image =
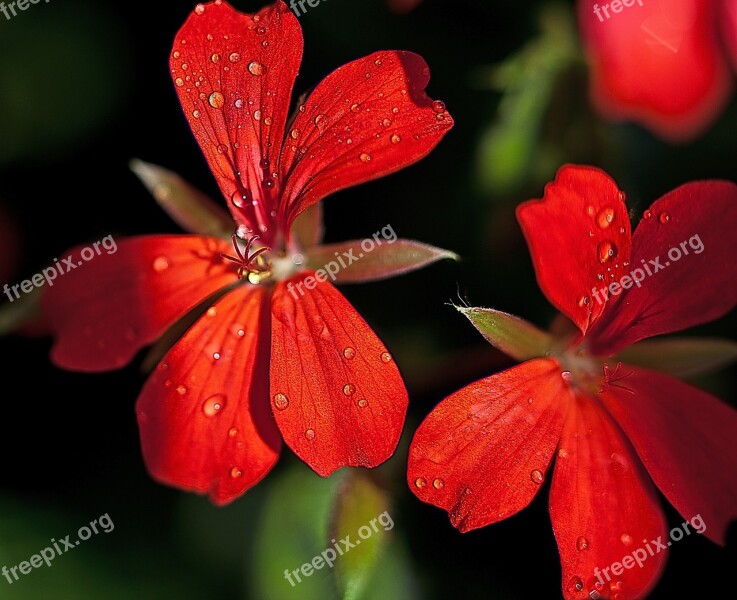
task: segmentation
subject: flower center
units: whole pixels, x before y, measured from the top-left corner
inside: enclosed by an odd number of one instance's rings
[[[253,250],[253,246],[259,239],[258,235],[247,238],[245,249],[241,251],[237,235],[233,233],[232,238],[233,246],[236,256],[231,256],[222,252],[221,257],[238,265],[237,274],[239,279],[247,278],[248,281],[253,284],[258,284],[271,277],[271,269],[270,264],[263,255],[271,249],[265,246]]]
[[[603,392],[610,387],[617,387],[633,394],[631,389],[621,382],[633,373],[625,370],[621,362],[617,362],[613,365],[597,357],[592,356],[583,348],[579,346],[551,356],[558,361],[562,368],[561,376],[572,388],[595,395]]]

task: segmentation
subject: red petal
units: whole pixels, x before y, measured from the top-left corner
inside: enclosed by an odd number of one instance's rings
[[[724,544],[728,525],[737,517],[737,453],[734,442],[737,431],[737,411],[708,394],[668,375],[627,366],[625,370],[634,372],[625,383],[635,394],[613,385],[601,395],[606,405],[629,437],[648,471],[661,491],[684,518],[690,519],[700,514],[707,528],[703,535],[716,542]]]
[[[567,165],[559,170],[555,180],[546,186],[543,199],[526,202],[518,207],[517,214],[529,246],[540,287],[552,304],[571,319],[583,333],[601,316],[606,307],[606,300],[597,301],[594,291],[625,274],[623,264],[629,260],[631,240],[630,223],[623,194],[607,174],[597,168]]]
[[[723,25],[723,29],[732,58],[733,64],[737,67],[737,0],[724,0],[721,4],[722,11],[720,15],[720,20]]]
[[[238,13],[227,2],[217,2],[198,6],[177,35],[170,62],[172,75],[186,117],[211,167],[236,221],[256,230],[259,225],[271,228],[270,210],[275,209],[279,191],[271,172],[278,172],[278,154],[282,144],[293,86],[302,58],[303,41],[300,25],[286,5],[280,1],[254,15]],[[261,227],[260,232],[267,243],[273,229],[265,231]],[[274,185],[268,189],[266,182]]]
[[[430,152],[454,124],[442,102],[430,99],[424,92],[431,75],[422,57],[409,52],[386,51],[376,53],[343,66],[327,77],[314,91],[300,110],[287,138],[282,154],[281,164],[285,182],[285,206],[290,222],[300,212],[321,199],[342,189],[390,174],[418,161]]]
[[[561,557],[563,591],[566,599],[615,598],[620,589],[630,598],[644,598],[656,582],[664,566],[667,553],[660,552],[651,556],[644,541],[659,540],[666,545],[668,531],[655,488],[625,436],[593,398],[579,396],[567,416],[561,439],[553,476],[550,498],[550,513]],[[610,567],[624,560],[629,568],[614,567],[619,574],[612,573]],[[630,556],[635,551],[639,564]]]
[[[71,262],[78,267],[62,276],[57,276],[53,286],[46,289],[42,301],[44,310],[57,341],[51,352],[52,361],[61,368],[92,372],[119,368],[128,363],[138,350],[154,341],[181,317],[218,290],[236,281],[234,269],[220,259],[220,252],[233,251],[225,242],[212,238],[179,235],[136,237],[117,242],[117,251],[110,255],[100,246],[101,254],[84,263],[80,253],[87,248],[77,248],[70,251]],[[68,264],[64,258],[58,267],[66,271]]]
[[[387,460],[396,449],[405,419],[408,397],[401,376],[391,356],[372,330],[342,295],[329,283],[319,283],[310,291],[306,286],[305,275],[276,285],[272,309],[271,398],[275,418],[285,441],[295,453],[324,478],[342,466],[374,467]]]
[[[677,331],[721,317],[737,305],[737,264],[734,259],[737,254],[737,238],[734,234],[734,225],[737,221],[737,185],[729,182],[711,181],[686,184],[667,194],[653,204],[635,231],[632,243],[632,264],[626,269],[631,275],[638,267],[644,277],[640,287],[634,286],[622,293],[591,334],[590,349],[597,354],[607,355],[645,338]],[[655,272],[656,267],[648,261],[659,259],[663,268]],[[676,260],[677,254],[668,255],[675,248],[682,256]],[[654,273],[647,277],[643,263]]]
[[[270,414],[268,400],[268,361],[269,357],[268,314],[263,305],[268,299],[263,288],[242,285],[214,305],[185,335],[164,358],[147,382],[136,404],[143,454],[151,476],[165,484],[202,493],[208,492],[213,502],[221,505],[233,500],[264,477],[277,460],[281,443],[278,431]]]
[[[408,482],[413,492],[423,501],[448,511],[452,525],[465,532],[502,520],[527,506],[539,490],[558,442],[571,396],[560,375],[560,367],[555,361],[538,358],[465,387],[440,403],[419,427],[410,446],[408,466]]]
[[[731,88],[728,66],[721,55],[716,24],[716,10],[719,3],[712,0],[672,0],[657,2],[638,0],[630,7],[620,5],[620,13],[609,12],[610,19],[602,12],[607,3],[584,0],[579,3],[579,20],[592,69],[592,93],[594,101],[600,110],[614,119],[630,119],[640,122],[664,138],[675,140],[686,140],[696,135],[712,121],[726,104]],[[594,11],[595,4],[599,8],[600,18]]]

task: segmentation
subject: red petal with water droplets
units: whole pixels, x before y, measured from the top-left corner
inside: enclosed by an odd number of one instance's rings
[[[560,367],[554,360],[536,359],[472,384],[443,400],[420,425],[410,446],[408,465],[408,485],[419,499],[448,511],[452,524],[461,531],[466,532],[502,520],[526,507],[539,490],[559,440],[568,406],[572,397],[560,374]]]
[[[357,60],[337,69],[318,86],[305,102],[289,132],[282,153],[281,165],[285,183],[284,209],[290,223],[297,214],[321,199],[339,190],[393,173],[423,158],[437,145],[454,124],[442,101],[434,101],[426,95],[425,90],[430,78],[429,68],[421,57],[410,52],[384,51]]]
[[[635,367],[625,366],[626,371],[633,371],[625,383],[634,393],[612,385],[602,395],[602,399],[632,442],[646,468],[660,490],[686,520],[701,516],[706,527],[704,535],[717,543],[724,544],[728,525],[737,518],[737,456],[734,440],[737,429],[737,411],[707,393],[667,375]]]
[[[620,7],[620,13],[604,12],[608,4],[582,0],[579,4],[579,21],[592,69],[591,91],[595,103],[603,113],[615,119],[629,119],[638,121],[666,139],[683,142],[695,136],[717,117],[727,101],[732,87],[727,63],[722,57],[718,37],[716,12],[719,3],[712,0],[639,0],[630,7]]]
[[[619,279],[626,271],[623,265],[629,260],[631,243],[630,223],[623,194],[612,179],[601,170],[591,167],[567,165],[559,170],[555,181],[546,185],[543,199],[528,201],[517,208],[517,216],[527,240],[540,287],[552,304],[571,319],[584,334],[604,312],[608,303],[598,290]]]
[[[232,501],[264,477],[277,460],[281,444],[280,436],[269,410],[268,390],[269,331],[267,290],[242,285],[223,298],[203,316],[167,354],[146,383],[136,405],[144,459],[152,477],[165,484],[210,495],[213,502],[219,505]]]
[[[53,287],[45,288],[42,306],[56,339],[51,355],[52,361],[61,368],[91,372],[103,371],[122,367],[129,362],[138,350],[156,340],[181,317],[211,295],[237,280],[233,267],[221,260],[220,253],[233,250],[225,242],[212,238],[179,235],[134,237],[118,242],[112,254],[100,245],[101,254],[84,263],[81,256],[89,247],[79,247],[70,251],[71,262],[76,268],[55,279]],[[68,259],[63,259],[58,268],[69,269]]]
[[[278,171],[278,154],[282,144],[293,86],[302,58],[303,40],[300,25],[286,5],[280,1],[254,15],[239,13],[224,1],[199,5],[176,36],[170,62],[172,76],[186,117],[204,153],[237,222],[261,233],[266,241],[271,235],[271,211],[275,209],[279,190],[272,173]],[[257,229],[260,225],[268,226],[270,230]]]
[[[595,399],[578,395],[568,413],[561,438],[553,476],[550,497],[550,513],[561,558],[563,594],[567,600],[589,600],[593,598],[613,598],[620,590],[630,598],[644,598],[657,581],[664,566],[667,554],[664,550],[651,556],[642,540],[660,540],[666,545],[668,530],[655,488],[626,437]],[[636,551],[639,564],[629,555]],[[616,565],[624,560],[626,568]]]
[[[296,454],[321,476],[327,476],[342,466],[375,467],[389,458],[396,449],[405,419],[408,399],[403,380],[391,356],[376,335],[345,298],[329,282],[317,282],[308,272],[296,278],[276,284],[272,309],[271,401],[276,421],[285,441]]]
[[[589,343],[592,353],[609,355],[644,338],[677,331],[721,317],[737,305],[737,260],[737,238],[734,234],[734,225],[737,221],[737,185],[730,182],[709,181],[686,184],[667,194],[652,205],[634,233],[632,244],[632,264],[625,269],[631,276],[635,269],[641,270],[634,277],[642,279],[640,287],[633,284],[619,296],[591,334]],[[646,265],[651,274],[645,272]]]

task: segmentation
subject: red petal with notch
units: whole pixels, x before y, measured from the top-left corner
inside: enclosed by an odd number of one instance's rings
[[[629,598],[644,598],[657,581],[668,555],[663,552],[650,556],[641,540],[668,540],[668,530],[655,488],[626,437],[595,399],[587,396],[577,396],[567,416],[561,439],[554,471],[550,496],[550,513],[562,563],[562,580],[564,597],[569,600],[588,600],[592,598],[614,598],[621,589]],[[615,576],[608,567],[619,562],[634,551],[639,563],[630,556],[623,572]]]
[[[280,436],[270,413],[268,395],[269,325],[267,290],[241,285],[208,310],[163,359],[145,385],[136,405],[143,455],[151,476],[160,482],[183,489],[209,494],[213,502],[219,505],[229,503],[263,478],[276,462],[281,444]]]
[[[601,170],[591,167],[566,165],[558,171],[555,181],[546,185],[543,199],[528,201],[518,207],[517,216],[527,240],[540,287],[550,302],[573,321],[584,334],[603,313],[607,305],[605,300],[597,301],[595,291],[626,274],[623,264],[629,260],[631,243],[630,223],[623,194],[613,180]]]
[[[254,15],[239,13],[226,2],[217,2],[198,6],[176,36],[170,62],[172,76],[186,117],[237,222],[261,233],[267,244],[273,232],[271,211],[275,210],[280,192],[279,183],[271,174],[278,171],[279,150],[283,142],[293,86],[302,59],[303,41],[300,25],[285,3],[280,1]]]
[[[448,397],[435,408],[419,427],[410,446],[408,464],[408,484],[417,497],[423,501],[446,510],[453,525],[461,531],[466,532],[502,520],[526,507],[538,492],[559,440],[565,417],[572,396],[560,375],[561,369],[557,362],[547,359],[536,359],[470,385]]]
[[[431,100],[424,92],[430,78],[429,68],[421,57],[410,52],[385,51],[376,53],[343,66],[332,73],[315,89],[302,107],[287,137],[281,159],[282,175],[285,180],[284,209],[289,223],[303,210],[323,198],[342,189],[390,174],[416,162],[428,154],[441,140],[454,124],[443,102]]]
[[[408,399],[401,375],[391,356],[376,335],[345,298],[328,282],[316,282],[309,272],[275,286],[272,311],[271,400],[275,418],[284,439],[291,449],[319,475],[326,477],[342,466],[375,467],[389,458],[396,449],[405,419]]]
[[[639,268],[638,279],[642,278],[641,287],[630,284],[630,289],[620,295],[591,334],[589,345],[592,352],[601,355],[609,355],[640,340],[657,335],[674,332],[721,317],[737,305],[737,261],[737,238],[734,234],[734,225],[737,221],[737,185],[730,182],[710,181],[686,184],[667,194],[652,205],[634,233],[632,244],[632,263],[626,270],[631,274]],[[653,275],[646,275],[645,266]]]
[[[706,527],[704,535],[717,543],[725,544],[727,526],[737,518],[737,454],[734,441],[737,430],[737,411],[707,393],[667,375],[627,365],[626,370],[632,372],[625,383],[634,393],[612,385],[601,396],[607,407],[631,440],[648,472],[660,490],[684,518],[690,520],[700,515]]]
[[[53,286],[45,290],[42,307],[56,339],[51,354],[52,361],[61,368],[91,372],[103,371],[122,367],[129,362],[138,350],[156,340],[181,317],[215,292],[236,281],[235,270],[220,258],[220,253],[233,250],[224,242],[214,238],[178,235],[174,236],[146,236],[130,238],[117,242],[117,250],[109,254],[101,248],[101,254],[85,263],[81,256],[87,247],[79,247],[70,251],[71,262],[76,268],[55,280]],[[59,263],[61,269],[69,269],[69,258]]]
[[[712,0],[639,0],[630,7],[620,7],[619,13],[608,12],[608,4],[582,0],[579,4],[579,21],[592,69],[591,89],[594,102],[603,113],[615,119],[630,119],[640,122],[664,138],[676,141],[685,141],[695,136],[716,118],[727,102],[732,87],[727,63],[721,55],[717,27],[717,11],[719,3]]]

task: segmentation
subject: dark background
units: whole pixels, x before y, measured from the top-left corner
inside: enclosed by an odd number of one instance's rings
[[[446,102],[457,126],[426,160],[396,175],[337,194],[326,201],[327,242],[362,238],[390,223],[399,235],[451,249],[463,256],[461,264],[441,264],[396,280],[346,288],[342,291],[385,341],[405,374],[411,401],[404,443],[383,473],[398,524],[394,532],[409,548],[421,598],[554,598],[560,595],[560,568],[547,510],[547,485],[528,509],[502,523],[463,535],[452,528],[444,512],[420,503],[403,483],[407,442],[421,419],[446,395],[466,383],[514,364],[491,348],[447,302],[458,301],[510,311],[545,327],[556,314],[537,287],[529,255],[513,213],[517,203],[541,195],[544,184],[564,161],[586,162],[605,168],[620,184],[637,216],[660,195],[686,181],[707,178],[737,179],[734,145],[737,106],[734,102],[713,128],[693,144],[670,147],[636,126],[607,124],[591,114],[585,97],[586,73],[581,65],[564,70],[542,118],[537,144],[555,143],[559,163],[531,170],[519,183],[492,191],[478,175],[491,167],[479,151],[481,139],[496,122],[501,95],[488,84],[489,67],[509,57],[539,33],[537,14],[543,2],[512,3],[483,0],[428,0],[408,15],[393,14],[382,0],[325,0],[300,18],[306,39],[305,58],[295,92],[307,91],[336,67],[379,49],[408,49],[422,54],[433,71],[429,94]],[[2,392],[0,451],[0,565],[14,565],[105,512],[116,524],[112,534],[94,537],[47,569],[38,569],[11,586],[0,578],[0,598],[249,598],[253,577],[254,535],[271,486],[285,471],[306,468],[285,449],[276,470],[228,509],[215,509],[205,500],[159,486],[148,477],[142,462],[133,405],[146,376],[140,370],[143,354],[125,370],[99,376],[61,372],[48,363],[49,339],[1,338]],[[0,211],[9,215],[19,239],[19,259],[5,281],[16,283],[41,270],[70,246],[108,236],[178,231],[127,168],[133,156],[171,168],[218,199],[216,186],[183,117],[167,70],[171,41],[195,4],[183,1],[132,2],[53,0],[33,6],[10,21],[0,15]],[[726,550],[693,535],[674,545],[664,576],[651,598],[723,596],[737,561],[737,539],[733,525]],[[735,405],[734,369],[695,382]],[[735,313],[693,333],[735,337]],[[243,0],[233,5],[251,13],[262,4]],[[683,521],[669,506],[666,510],[672,528]],[[3,259],[9,270],[13,252],[7,247]]]

